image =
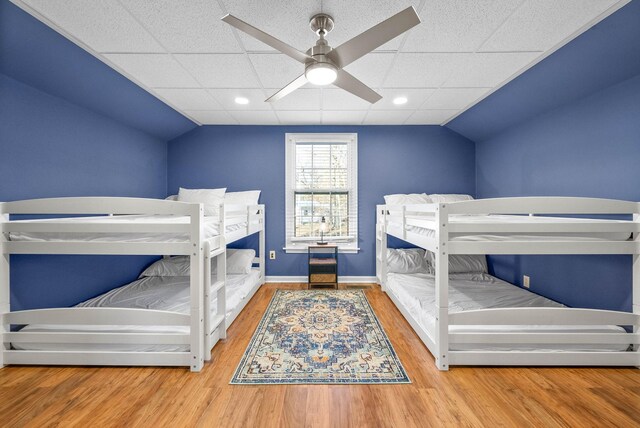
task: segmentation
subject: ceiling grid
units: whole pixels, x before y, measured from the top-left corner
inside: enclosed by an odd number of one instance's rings
[[[12,0],[16,4],[178,111],[200,124],[445,124],[486,97],[571,40],[626,4],[630,0],[477,0],[465,2],[441,0],[292,0],[285,2],[274,0],[196,0],[178,3],[168,0]],[[312,46],[316,37],[309,28],[309,18],[319,12],[331,14],[336,26],[326,39],[335,47],[408,6],[414,6],[422,20],[421,24],[346,67],[347,71],[382,95],[383,99],[372,105],[333,86],[316,87],[309,84],[274,103],[264,103],[265,99],[305,71],[302,65],[238,31],[219,19],[228,12],[302,51]],[[407,97],[406,105],[394,105],[390,101],[399,96]],[[235,104],[236,97],[246,97],[250,103],[244,105]]]

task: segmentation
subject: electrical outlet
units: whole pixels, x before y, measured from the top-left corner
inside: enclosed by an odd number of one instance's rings
[[[269,259],[274,260],[276,259],[276,252],[274,250],[270,250],[272,251],[269,251]]]
[[[523,287],[528,289],[529,287],[530,289],[530,277],[526,275],[524,275],[523,278]]]

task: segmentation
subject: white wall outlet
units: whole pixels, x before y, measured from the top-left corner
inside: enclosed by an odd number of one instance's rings
[[[276,251],[272,250],[270,251],[269,252],[269,259],[274,260],[276,259]]]
[[[523,278],[523,287],[528,289],[529,287],[530,289],[530,277],[526,275],[524,275]]]

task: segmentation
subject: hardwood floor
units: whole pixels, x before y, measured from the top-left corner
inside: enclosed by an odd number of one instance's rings
[[[234,427],[274,426],[293,427],[342,427],[511,426],[640,426],[640,369],[509,368],[486,368],[454,367],[450,372],[440,372],[435,368],[433,358],[386,295],[375,286],[365,292],[407,371],[413,383],[406,385],[293,385],[244,386],[227,384],[276,288],[302,288],[301,284],[270,284],[262,287],[228,331],[228,339],[214,348],[213,359],[199,374],[180,368],[6,367],[0,371],[0,426],[90,425],[95,426],[189,426]]]

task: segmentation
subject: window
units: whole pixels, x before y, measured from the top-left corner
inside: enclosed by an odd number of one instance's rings
[[[357,134],[348,134],[286,134],[286,211],[287,215],[286,234],[286,252],[306,252],[307,244],[320,240],[320,223],[324,217],[328,229],[324,234],[325,239],[337,244],[342,252],[357,252]]]

